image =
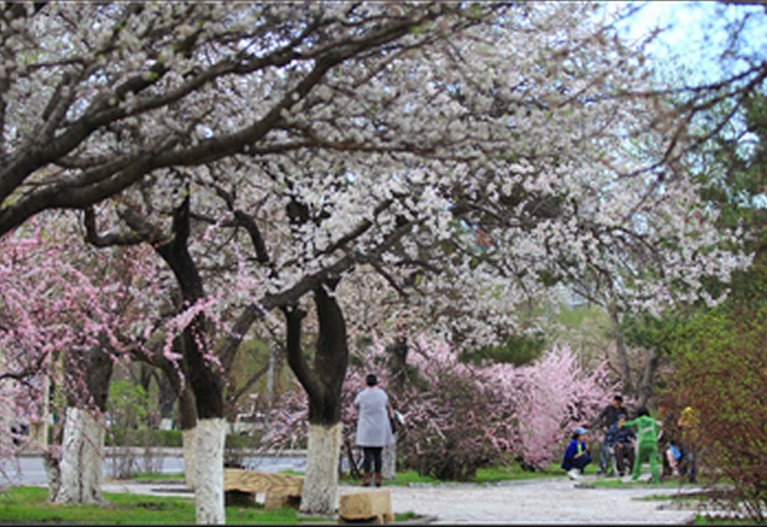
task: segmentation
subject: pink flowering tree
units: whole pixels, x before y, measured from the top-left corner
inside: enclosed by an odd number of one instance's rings
[[[544,468],[561,455],[563,442],[575,426],[586,425],[594,420],[617,385],[609,380],[606,360],[599,364],[595,370],[589,372],[579,365],[579,355],[565,346],[553,346],[534,364],[517,368],[507,365],[494,365],[487,370],[489,377],[498,383],[500,390],[509,394],[513,411],[511,416],[516,424],[515,451],[524,464],[535,469]]]
[[[66,217],[49,215],[47,224],[37,220],[1,240],[0,292],[0,349],[4,350],[1,391],[14,403],[3,407],[3,420],[24,418],[33,425],[34,438],[44,447],[49,411],[55,411],[64,427],[61,446],[54,442],[45,452],[51,499],[61,503],[88,503],[101,501],[100,485],[105,427],[104,416],[109,384],[114,365],[127,360],[150,328],[146,321],[146,297],[135,292],[151,290],[152,271],[136,265],[141,259],[126,252],[106,254],[89,251],[64,228]],[[49,392],[55,388],[65,403],[65,408],[48,408]],[[1,446],[4,459],[12,458],[14,452],[9,443]]]
[[[518,367],[506,364],[478,365],[461,362],[455,349],[439,339],[429,339],[421,334],[408,355],[408,366],[413,369],[395,405],[406,420],[399,447],[401,462],[406,466],[443,480],[466,480],[474,475],[477,468],[492,462],[504,463],[515,458],[531,469],[543,469],[557,459],[572,428],[593,421],[615,386],[607,380],[605,363],[592,372],[580,368],[576,354],[566,347],[553,346],[533,365]],[[387,368],[388,358],[383,342],[376,339],[374,347],[350,367],[345,381],[342,412],[344,427],[344,444],[350,448],[354,443],[357,413],[352,403],[368,372],[377,372],[383,388],[388,390],[392,380]],[[300,444],[307,429],[298,425],[306,414],[306,400],[299,390],[286,393],[272,413],[274,427],[268,438],[269,444],[285,446]]]

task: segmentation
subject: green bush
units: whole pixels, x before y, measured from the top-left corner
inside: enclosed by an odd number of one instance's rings
[[[764,351],[764,344],[767,340],[767,306],[756,309],[747,306],[729,313],[722,310],[715,310],[692,319],[676,343],[673,358],[674,372],[663,395],[668,407],[679,417],[688,405],[691,410],[681,436],[682,442],[690,452],[696,453],[698,467],[732,485],[733,509],[741,505],[754,522],[762,524],[767,520],[767,482],[765,478],[767,441],[767,355]]]
[[[167,430],[151,429],[135,430],[111,429],[107,436],[105,441],[107,446],[154,447],[182,447],[183,443],[182,438],[182,431],[178,430]]]
[[[106,436],[106,446],[155,447],[183,447],[182,430],[161,430],[157,429],[127,430],[114,428]],[[227,434],[225,440],[225,449],[255,449],[260,447],[260,436],[253,435]]]

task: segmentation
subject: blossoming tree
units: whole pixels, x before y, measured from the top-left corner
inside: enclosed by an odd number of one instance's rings
[[[3,406],[3,425],[8,426],[21,416],[41,428],[38,435],[47,433],[47,420],[52,388],[66,407],[52,409],[65,418],[61,445],[42,440],[51,499],[58,503],[89,503],[101,501],[100,486],[105,426],[104,413],[113,365],[128,362],[134,349],[141,345],[143,333],[151,329],[150,302],[136,291],[152,288],[152,273],[141,267],[142,259],[125,251],[105,254],[89,251],[66,226],[71,223],[72,215],[48,214],[44,223],[42,217],[1,240],[0,347],[3,352],[2,389],[8,404]],[[2,446],[3,458],[13,457],[15,451],[7,441]]]
[[[163,235],[151,241],[164,255],[187,302],[183,355],[177,361],[187,372],[202,433],[194,442],[207,460],[196,467],[199,474],[213,474],[196,493],[198,522],[224,522],[221,464],[223,440],[222,364],[263,314],[282,313],[289,342],[289,362],[309,395],[310,453],[301,508],[308,512],[332,512],[335,506],[335,459],[319,453],[338,450],[341,388],[348,350],[343,297],[336,293],[358,268],[371,268],[433,316],[434,326],[465,346],[496,342],[500,326],[513,326],[515,302],[545,293],[550,284],[586,274],[600,275],[626,308],[660,304],[680,292],[691,297],[699,293],[701,270],[726,272],[743,262],[712,250],[711,211],[697,204],[694,183],[675,161],[686,147],[683,118],[651,87],[642,49],[629,47],[616,36],[611,18],[594,3],[309,2],[305,3],[114,3],[81,5],[54,2],[12,5],[1,11],[0,30],[8,57],[0,74],[3,91],[0,184],[0,232],[5,233],[44,209],[91,207],[99,225],[140,224],[144,212]],[[245,288],[203,287],[203,276],[234,265],[254,281]],[[311,364],[300,339],[308,302],[314,302],[319,336]],[[213,345],[209,331],[219,312],[226,308],[226,333]],[[480,228],[492,242],[479,251],[474,233]],[[240,272],[214,278],[235,285]],[[642,154],[628,156],[628,145]]]

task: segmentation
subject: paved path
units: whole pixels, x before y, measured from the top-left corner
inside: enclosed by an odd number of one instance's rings
[[[661,494],[675,494],[679,492],[676,488],[659,488],[639,486],[624,488],[587,487],[595,476],[586,476],[579,484],[564,478],[510,482],[488,485],[451,485],[412,487],[384,486],[390,490],[394,513],[413,512],[425,518],[422,523],[439,524],[639,524],[686,524],[694,519],[695,511],[664,509],[661,501],[642,501],[637,498]],[[109,482],[104,485],[104,492],[131,492],[139,494],[191,495],[179,486],[165,483],[141,484],[121,482]],[[359,487],[341,485],[338,492],[365,491]],[[697,489],[686,486],[683,491],[690,492]]]
[[[393,512],[412,511],[425,516],[434,517],[434,524],[639,524],[684,524],[694,520],[694,511],[667,510],[659,508],[661,501],[642,501],[637,498],[653,495],[677,493],[675,489],[646,488],[584,488],[565,478],[558,479],[511,482],[504,484],[425,488],[391,487]]]

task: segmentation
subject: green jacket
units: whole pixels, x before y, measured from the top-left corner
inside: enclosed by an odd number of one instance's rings
[[[657,441],[659,429],[655,419],[649,416],[641,416],[633,420],[625,421],[622,426],[624,427],[631,426],[637,426],[637,442],[641,445],[657,445]]]

